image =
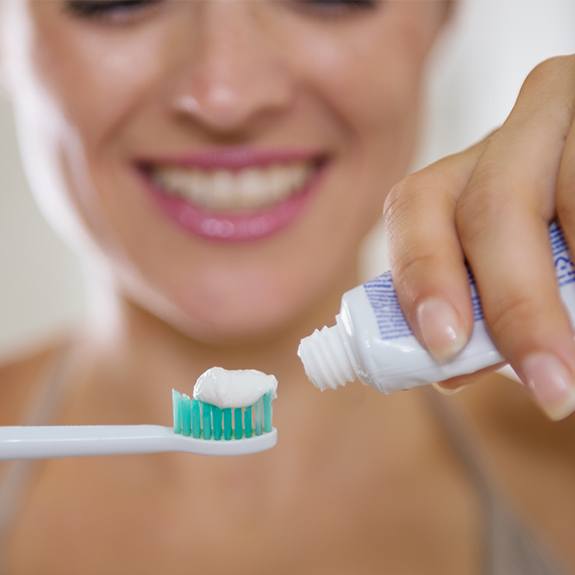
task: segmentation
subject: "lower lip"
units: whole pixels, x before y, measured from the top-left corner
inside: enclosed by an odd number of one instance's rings
[[[227,242],[240,242],[257,240],[269,237],[283,230],[298,219],[303,212],[310,198],[319,187],[320,180],[325,170],[325,166],[317,167],[304,185],[291,196],[279,203],[266,208],[243,213],[211,212],[183,198],[169,194],[161,188],[145,173],[144,176],[148,189],[152,192],[152,196],[160,210],[181,229],[193,235],[209,240]]]

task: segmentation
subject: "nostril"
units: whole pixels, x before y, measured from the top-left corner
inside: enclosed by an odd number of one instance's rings
[[[174,99],[173,109],[177,115],[198,123],[211,130],[222,131],[236,131],[245,128],[258,115],[259,109],[257,103],[249,102],[238,96],[231,90],[224,87],[213,87],[202,95],[183,94]]]
[[[193,77],[187,76],[185,83],[181,83],[171,95],[170,107],[175,114],[181,118],[198,124],[208,130],[222,132],[235,132],[253,129],[262,122],[266,123],[272,119],[283,115],[291,109],[295,101],[294,90],[290,79],[283,78],[277,71],[262,70],[256,74],[252,71],[237,69],[233,71],[220,69],[215,72],[212,65],[211,75],[207,69],[196,69]]]
[[[202,117],[207,116],[222,117],[229,116],[232,112],[241,110],[239,99],[234,95],[233,91],[222,86],[211,87],[202,98],[188,94],[183,94],[177,97],[174,103],[174,109],[178,112],[182,114],[192,115]]]

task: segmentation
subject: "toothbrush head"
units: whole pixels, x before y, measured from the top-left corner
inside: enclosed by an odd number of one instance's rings
[[[252,449],[258,451],[272,447],[276,444],[277,433],[272,424],[273,409],[272,404],[273,394],[269,392],[265,394],[252,405],[241,407],[229,407],[223,408],[192,398],[173,389],[172,393],[173,405],[173,432],[178,435],[208,442],[214,447],[217,442],[228,443],[231,450],[235,447],[244,447],[262,445],[262,449]]]

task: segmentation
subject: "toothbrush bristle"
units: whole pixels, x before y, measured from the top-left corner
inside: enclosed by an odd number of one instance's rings
[[[175,433],[180,434],[181,432],[181,421],[179,409],[180,409],[180,403],[181,395],[177,390],[172,390],[172,395],[173,417],[173,429]]]
[[[196,400],[192,400],[192,436],[197,439],[201,437],[201,408],[200,403]]]
[[[199,439],[210,440],[237,440],[261,435],[272,431],[272,393],[267,393],[253,405],[241,408],[221,408],[191,398],[173,389],[172,393],[173,405],[173,429],[175,433]]]

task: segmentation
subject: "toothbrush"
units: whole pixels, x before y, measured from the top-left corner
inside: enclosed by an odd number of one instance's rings
[[[179,452],[187,452],[202,455],[227,456],[250,454],[270,449],[277,444],[277,430],[272,427],[272,393],[267,393],[252,406],[222,409],[173,390],[173,409],[174,421],[173,428],[156,425],[36,426],[0,427],[0,460],[62,458],[60,457]]]

